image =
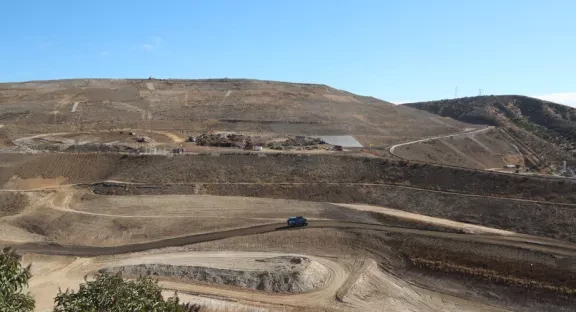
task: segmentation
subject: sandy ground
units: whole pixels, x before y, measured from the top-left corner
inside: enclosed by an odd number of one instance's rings
[[[351,305],[357,310],[370,311],[377,311],[385,306],[385,311],[395,312],[414,311],[451,311],[455,312],[462,311],[507,311],[499,308],[467,301],[460,298],[439,293],[411,285],[393,275],[385,273],[379,269],[375,261],[369,260],[366,267],[360,273],[357,279],[354,279],[350,287],[342,296],[342,301]]]
[[[406,220],[420,222],[427,224],[443,226],[457,230],[461,230],[467,233],[480,233],[504,235],[516,235],[518,233],[481,226],[460,222],[417,214],[394,209],[383,207],[354,204],[334,204],[340,206],[363,211],[369,211],[395,217]]]
[[[53,298],[57,292],[58,287],[74,289],[83,281],[84,276],[102,268],[131,264],[156,263],[194,265],[208,265],[215,268],[228,268],[248,270],[270,271],[277,270],[276,266],[267,266],[254,260],[273,257],[306,257],[316,261],[328,269],[329,277],[326,283],[322,288],[303,294],[268,294],[261,292],[247,292],[236,287],[185,283],[160,278],[161,284],[166,290],[165,295],[172,295],[172,291],[178,291],[184,301],[189,300],[203,303],[211,307],[239,308],[243,306],[252,308],[263,303],[273,307],[267,310],[278,311],[300,307],[327,308],[334,311],[380,311],[383,305],[390,311],[503,311],[503,310],[426,290],[409,284],[379,270],[373,260],[356,261],[355,267],[324,258],[299,255],[264,252],[183,252],[158,255],[130,255],[123,257],[82,258],[28,255],[23,261],[33,263],[33,278],[29,286],[37,301],[37,311],[50,311],[53,304]],[[228,298],[225,302],[213,298]],[[197,298],[205,298],[199,302]]]

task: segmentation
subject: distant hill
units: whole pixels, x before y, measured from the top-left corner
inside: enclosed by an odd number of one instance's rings
[[[405,104],[405,106],[418,109],[446,117],[450,117],[466,123],[493,125],[500,127],[513,137],[513,139],[532,151],[539,156],[544,156],[554,160],[569,158],[573,155],[573,151],[576,147],[576,109],[566,106],[529,97],[512,95],[504,96],[483,96],[426,102]]]
[[[2,131],[12,138],[24,134],[55,132],[76,132],[125,128],[156,130],[173,130],[182,133],[196,133],[211,130],[284,134],[323,135],[353,135],[363,144],[384,145],[427,136],[461,132],[470,125],[405,106],[398,106],[375,98],[357,95],[323,85],[238,79],[187,80],[128,79],[77,79],[0,84],[0,124],[4,125]]]

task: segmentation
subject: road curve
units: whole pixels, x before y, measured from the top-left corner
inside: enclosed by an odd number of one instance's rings
[[[10,246],[23,253],[91,257],[139,252],[154,249],[194,244],[239,236],[253,235],[285,230],[298,230],[298,228],[287,228],[283,222],[268,224],[222,231],[171,238],[142,243],[108,247],[63,245],[48,243],[32,243],[16,244],[0,242],[0,247]],[[576,257],[576,245],[570,243],[532,236],[524,235],[511,236],[483,234],[462,234],[397,227],[344,221],[320,220],[310,221],[308,228],[333,228],[356,229],[382,231],[438,238],[509,246],[514,247]]]

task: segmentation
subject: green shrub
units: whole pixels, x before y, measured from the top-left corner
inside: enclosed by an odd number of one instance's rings
[[[148,277],[141,277],[134,281],[126,281],[119,275],[99,274],[94,281],[87,281],[80,285],[78,292],[69,291],[63,292],[61,290],[55,299],[55,305],[54,312],[196,312],[200,310],[200,306],[193,304],[181,305],[177,296],[164,300],[161,294],[162,290],[159,286],[158,282]]]
[[[29,293],[25,293],[24,288],[28,287],[28,282],[31,277],[30,266],[23,268],[20,262],[21,257],[9,248],[5,248],[0,253],[0,312],[24,312],[33,311],[35,307],[35,302],[33,298]]]

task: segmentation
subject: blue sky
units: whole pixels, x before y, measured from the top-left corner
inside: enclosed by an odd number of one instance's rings
[[[360,94],[373,96],[396,103],[454,97],[457,86],[459,96],[477,95],[482,88],[484,94],[521,94],[541,97],[576,105],[576,1],[492,0],[474,1],[358,0],[354,1],[322,0],[263,1],[257,0],[231,1],[130,1],[66,1],[22,0],[3,3],[0,15],[0,81],[18,81],[69,78],[139,78],[151,76],[159,78],[248,78],[321,83]]]

